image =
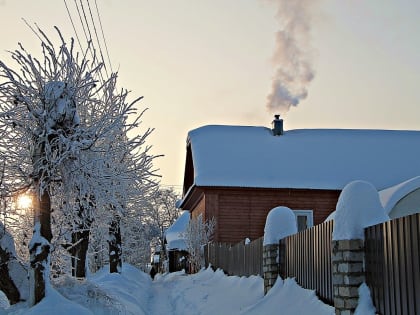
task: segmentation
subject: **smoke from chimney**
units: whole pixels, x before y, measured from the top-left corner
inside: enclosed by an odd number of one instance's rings
[[[277,3],[278,9],[276,16],[281,28],[276,34],[276,49],[273,57],[273,61],[277,69],[274,75],[272,85],[272,89],[270,93],[267,97],[267,109],[271,112],[279,112],[284,113],[288,111],[291,106],[297,106],[301,100],[305,99],[308,96],[307,87],[314,77],[315,73],[310,58],[310,48],[309,41],[311,8],[318,0],[269,0],[269,2]]]

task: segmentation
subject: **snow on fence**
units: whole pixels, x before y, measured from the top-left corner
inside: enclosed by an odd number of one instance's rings
[[[366,228],[365,231],[365,264],[366,280],[371,292],[373,301],[378,313],[384,315],[399,314],[403,315],[408,314],[420,314],[420,214],[415,214],[410,216],[404,217]]]
[[[215,268],[220,268],[230,275],[244,276],[257,275],[263,276],[262,265],[263,237],[262,237],[247,244],[241,242],[234,245],[223,243],[210,243],[205,246],[205,262],[206,268],[210,264]]]
[[[333,221],[329,221],[285,238],[280,241],[280,274],[282,278],[293,277],[302,287],[315,290],[320,299],[329,304],[333,304],[332,262],[331,262]]]

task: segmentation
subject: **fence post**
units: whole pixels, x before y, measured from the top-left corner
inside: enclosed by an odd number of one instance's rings
[[[264,285],[264,294],[266,294],[274,285],[277,278],[279,274],[279,263],[278,259],[279,255],[279,243],[275,244],[265,245],[263,247],[263,263]]]
[[[332,240],[332,247],[333,283],[334,305],[336,315],[349,315],[353,314],[357,306],[359,297],[358,290],[359,286],[365,281],[364,264],[364,240],[360,239],[355,239],[351,240]]]

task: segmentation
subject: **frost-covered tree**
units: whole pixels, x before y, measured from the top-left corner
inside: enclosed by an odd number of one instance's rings
[[[201,215],[196,218],[190,220],[187,229],[183,235],[187,246],[188,256],[188,261],[190,264],[192,271],[198,272],[204,265],[204,247],[211,239],[213,235],[216,224],[216,220],[213,218],[205,222],[204,221]]]
[[[99,68],[87,62],[86,55],[79,55],[74,52],[73,41],[68,47],[61,36],[61,46],[57,51],[50,41],[40,29],[38,35],[41,41],[42,57],[39,61],[22,47],[10,53],[19,69],[15,71],[0,60],[0,76],[2,80],[0,87],[0,128],[2,135],[0,143],[4,151],[7,186],[11,191],[20,189],[24,186],[32,186],[37,198],[33,198],[34,208],[34,235],[29,245],[32,286],[30,299],[32,304],[39,302],[45,295],[45,283],[48,279],[52,236],[51,225],[51,197],[53,185],[61,180],[65,162],[77,158],[78,152],[89,148],[100,135],[88,132],[93,130],[77,128],[80,122],[76,107],[90,105],[97,102],[98,91],[95,72],[100,72]]]
[[[158,246],[161,248],[164,246],[164,233],[167,228],[174,223],[180,214],[180,210],[176,208],[176,202],[180,196],[177,192],[172,189],[160,187],[151,191],[141,200],[127,204],[127,208],[121,222],[121,228],[123,232],[123,250],[125,260],[132,264],[144,269],[150,263],[151,255],[151,247]]]
[[[150,197],[147,205],[144,209],[143,217],[145,223],[151,225],[155,229],[154,237],[158,238],[159,245],[164,250],[164,234],[166,230],[173,224],[180,215],[181,212],[180,209],[176,208],[176,203],[181,196],[171,188],[160,188],[153,193]]]
[[[122,213],[127,199],[133,196],[123,190],[130,182],[144,190],[154,185],[152,163],[153,157],[144,143],[151,129],[130,139],[128,134],[139,126],[142,113],[138,114],[135,105],[140,98],[131,102],[127,101],[128,90],[116,91],[117,74],[104,79],[102,64],[96,60],[94,48],[89,44],[85,52],[76,52],[73,39],[67,44],[57,29],[60,40],[58,49],[39,28],[36,33],[41,42],[42,56],[38,59],[34,57],[21,46],[10,55],[17,64],[17,71],[0,60],[0,145],[4,170],[4,180],[2,185],[9,194],[31,187],[35,193],[34,204],[34,235],[29,245],[31,272],[31,303],[38,303],[45,294],[45,287],[48,280],[52,237],[51,218],[52,207],[62,213],[69,228],[60,235],[69,239],[68,250],[73,256],[73,264],[76,271],[84,271],[87,246],[91,226],[97,217],[99,208],[110,225],[116,213]]]

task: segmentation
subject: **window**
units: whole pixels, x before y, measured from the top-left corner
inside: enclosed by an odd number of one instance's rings
[[[311,210],[294,210],[294,213],[296,217],[297,224],[297,228],[298,232],[311,227],[313,226],[313,211]]]

